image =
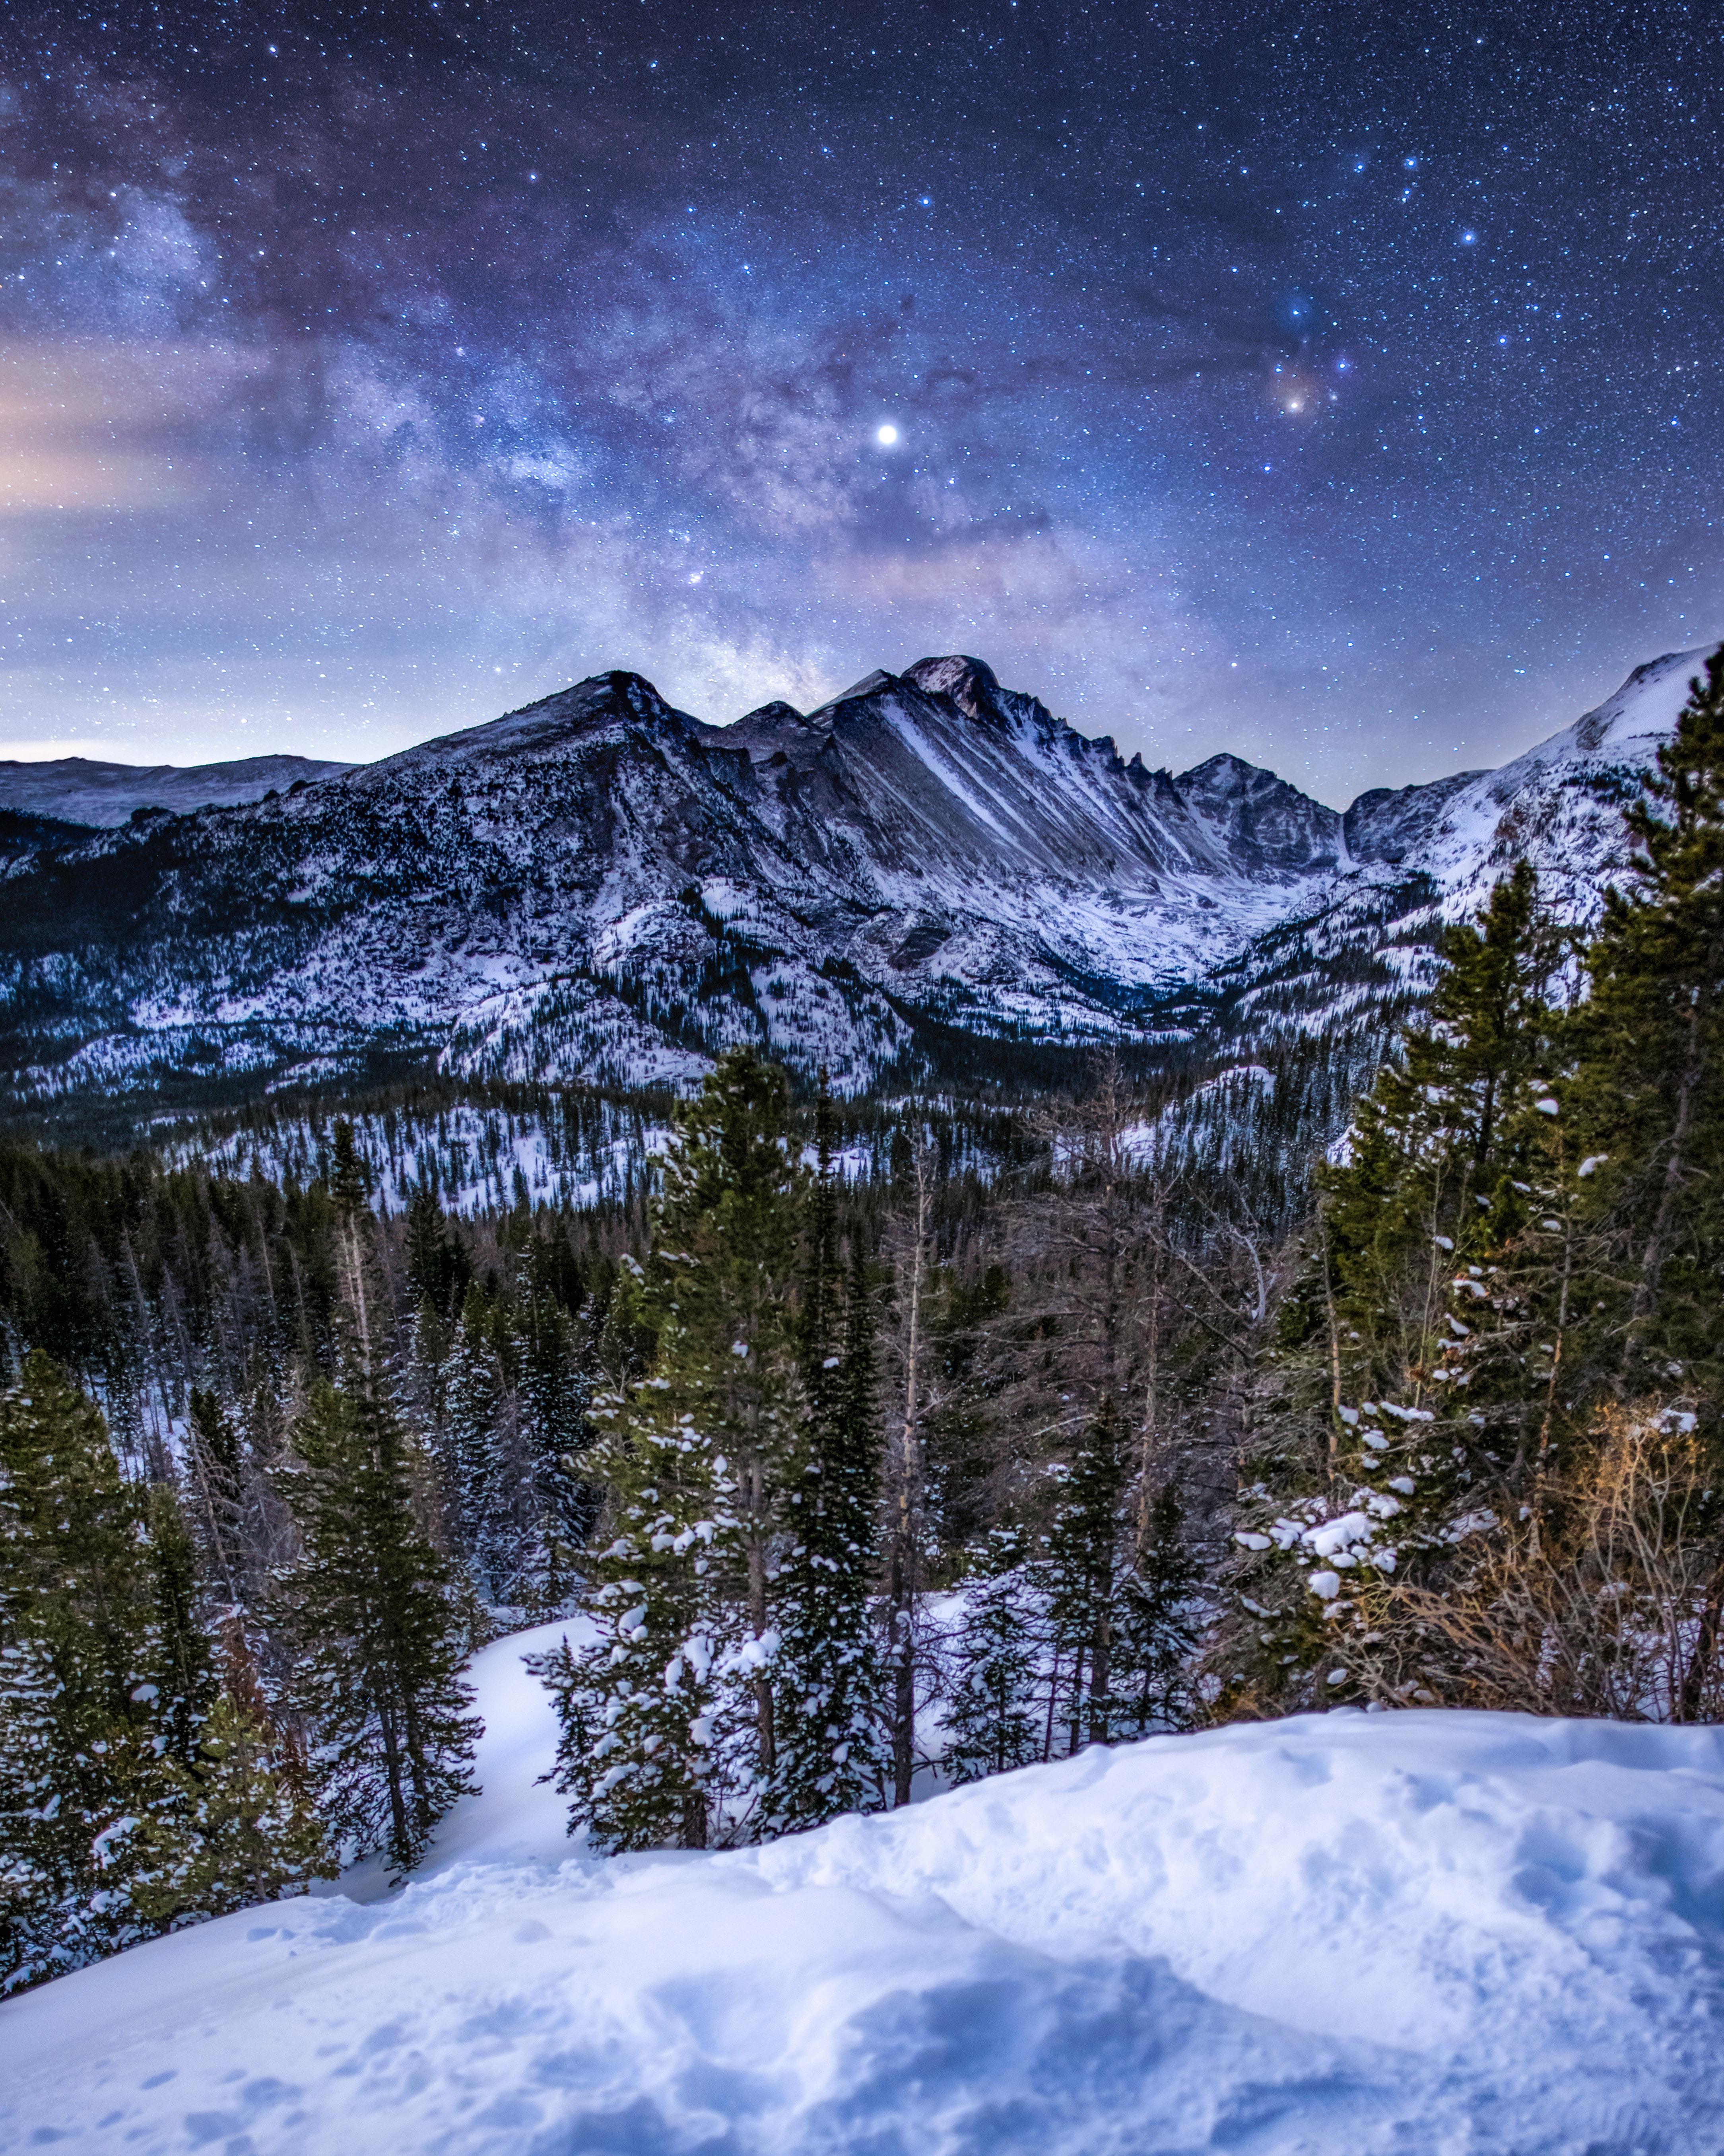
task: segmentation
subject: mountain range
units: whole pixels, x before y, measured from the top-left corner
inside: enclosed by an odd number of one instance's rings
[[[139,810],[158,809],[180,814],[207,806],[230,806],[255,802],[298,783],[335,776],[352,767],[346,764],[280,753],[196,767],[140,767],[73,757],[35,762],[0,761],[0,814],[53,820],[66,825],[105,829],[121,826]]]
[[[1363,795],[1342,813],[1230,754],[1175,775],[1082,734],[968,656],[935,658],[868,678],[811,714],[772,702],[723,727],[675,711],[638,674],[605,673],[498,720],[363,767],[307,768],[248,801],[144,814],[95,832],[83,777],[0,798],[18,829],[0,848],[0,1060],[20,1104],[118,1092],[165,1102],[432,1064],[461,1077],[686,1083],[726,1043],[747,1038],[849,1091],[941,1072],[982,1081],[1109,1042],[1225,1070],[1284,1038],[1307,1042],[1384,1023],[1419,991],[1436,924],[1472,907],[1515,859],[1531,858],[1559,911],[1583,917],[1624,852],[1620,808],[1675,717],[1702,654],[1684,652],[1641,666],[1609,701],[1502,769]]]

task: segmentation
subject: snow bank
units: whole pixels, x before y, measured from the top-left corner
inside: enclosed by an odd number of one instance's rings
[[[1724,2143],[1724,1734],[1435,1712],[1315,1717],[1089,1753],[756,1851],[596,1862],[562,1841],[560,1805],[528,1779],[548,1758],[552,1725],[507,1641],[480,1660],[489,1790],[454,1815],[424,1875],[403,1892],[364,1902],[342,1894],[248,1912],[141,1948],[0,2007],[1,2145],[316,2156],[572,2156],[772,2152],[772,2156],[1106,2156],[1193,2150],[1522,2156],[1714,2152]]]

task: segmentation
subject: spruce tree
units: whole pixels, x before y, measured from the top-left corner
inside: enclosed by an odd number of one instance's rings
[[[947,1740],[942,1763],[947,1778],[958,1785],[1030,1763],[1044,1756],[1046,1723],[1044,1660],[1049,1649],[1046,1596],[1029,1560],[1027,1542],[1019,1530],[995,1529],[973,1558],[963,1588],[962,1615],[950,1650],[944,1715]]]
[[[283,1581],[276,1609],[295,1646],[287,1697],[311,1731],[313,1779],[330,1831],[363,1852],[380,1851],[398,1876],[413,1868],[439,1820],[460,1795],[475,1789],[469,1766],[480,1728],[461,1671],[469,1645],[468,1628],[449,1565],[434,1547],[416,1512],[414,1482],[423,1469],[390,1395],[387,1318],[371,1253],[373,1222],[348,1126],[337,1124],[334,1181],[341,1321],[342,1382],[316,1385],[292,1434],[295,1460],[281,1479],[301,1540],[301,1559]]]
[[[1622,889],[1608,892],[1603,920],[1586,956],[1591,993],[1574,1019],[1578,1078],[1571,1099],[1578,1142],[1593,1166],[1588,1192],[1589,1218],[1609,1239],[1610,1260],[1589,1281],[1593,1346],[1619,1394],[1681,1389],[1715,1404],[1724,1394],[1724,1334],[1717,1322],[1718,1283],[1724,1262],[1724,647],[1694,680],[1672,739],[1660,747],[1645,795],[1626,813],[1637,853]]]
[[[555,1785],[571,1799],[571,1823],[608,1851],[706,1847],[727,1805],[754,1773],[749,1715],[740,1716],[721,1674],[740,1644],[736,1606],[721,1590],[739,1556],[728,1462],[716,1444],[647,1382],[630,1399],[602,1402],[595,1411],[601,1433],[592,1459],[606,1486],[608,1537],[590,1562],[583,1609],[597,1636],[580,1650],[565,1642],[529,1661],[554,1696],[559,1722]]]
[[[1129,1474],[1116,1401],[1105,1392],[1070,1460],[1057,1471],[1057,1497],[1043,1567],[1047,1582],[1051,1640],[1067,1686],[1064,1715],[1071,1752],[1085,1741],[1106,1742],[1114,1715],[1113,1663],[1121,1577],[1121,1502]]]
[[[1112,1734],[1138,1738],[1156,1731],[1186,1727],[1196,1710],[1191,1687],[1192,1662],[1199,1635],[1201,1566],[1183,1543],[1178,1492],[1170,1481],[1157,1493],[1148,1508],[1144,1533],[1116,1582],[1111,1641]]]
[[[1565,1055],[1562,1020],[1550,996],[1562,943],[1540,912],[1532,873],[1524,864],[1496,887],[1479,922],[1448,931],[1428,1019],[1408,1030],[1357,1112],[1344,1160],[1320,1176],[1320,1212],[1303,1276],[1284,1306],[1256,1419],[1255,1477],[1244,1491],[1234,1620],[1225,1635],[1230,1676],[1260,1701],[1437,1697],[1428,1644],[1390,1624],[1385,1612],[1398,1579],[1461,1581],[1475,1536],[1518,1501],[1548,1397],[1536,1378],[1568,1294],[1562,1267],[1545,1261],[1571,1208],[1552,1185],[1574,1172],[1549,1149]]]
[[[478,1597],[490,1605],[504,1600],[509,1563],[503,1424],[509,1403],[506,1373],[499,1350],[505,1324],[495,1301],[476,1285],[469,1287],[448,1359],[442,1426],[445,1521],[453,1548],[468,1567]]]
[[[839,1812],[863,1810],[879,1785],[880,1677],[870,1608],[880,1492],[875,1321],[868,1265],[859,1240],[853,1245],[847,1293],[839,1245],[830,1100],[823,1079],[817,1121],[818,1172],[812,1193],[802,1312],[804,1416],[800,1442],[789,1463],[785,1512],[787,1539],[777,1583],[779,1620],[777,1758],[768,1808],[776,1824],[786,1830],[816,1825]]]
[[[182,1768],[196,1755],[216,1689],[196,1550],[177,1488],[172,1482],[152,1485],[144,1497],[151,1599],[148,1653],[152,1719],[162,1754]]]
[[[565,1608],[577,1583],[580,1556],[595,1522],[598,1504],[584,1457],[593,1440],[590,1384],[580,1368],[573,1326],[567,1312],[551,1295],[528,1282],[514,1310],[513,1350],[521,1404],[521,1476],[516,1496],[517,1539],[515,1553],[517,1601],[536,1614],[547,1616]]]
[[[189,1763],[167,1763],[168,1799],[142,1822],[132,1901],[148,1923],[165,1928],[305,1892],[312,1880],[336,1876],[335,1853],[310,1802],[304,1759],[273,1722],[255,1667],[237,1624],[230,1626],[223,1688],[202,1728],[196,1753]]]
[[[563,1722],[558,1784],[573,1797],[572,1819],[608,1847],[703,1846],[711,1835],[757,1831],[771,1817],[776,1774],[778,1567],[788,1538],[787,1486],[800,1462],[804,1399],[798,1301],[808,1176],[793,1143],[784,1074],[742,1049],[723,1056],[696,1098],[678,1108],[675,1141],[665,1158],[651,1255],[611,1318],[618,1335],[649,1342],[647,1373],[596,1409],[593,1471],[608,1491],[602,1547],[590,1565],[587,1607],[600,1635],[594,1648],[544,1663]]]
[[[213,1391],[193,1388],[189,1394],[186,1450],[192,1515],[205,1576],[233,1604],[244,1599],[244,1466],[239,1438],[233,1421]]]
[[[1323,1278],[1305,1291],[1306,1309],[1321,1299],[1331,1358],[1345,1363],[1347,1397],[1415,1394],[1427,1382],[1452,1276],[1492,1234],[1489,1212],[1505,1169],[1504,1137],[1506,1105],[1529,1078],[1548,1071],[1556,1019],[1548,993],[1562,956],[1562,942],[1539,909],[1535,875],[1525,862],[1495,887],[1478,922],[1453,926],[1439,941],[1440,969],[1425,1020],[1408,1029],[1357,1111],[1343,1163],[1321,1174]]]
[[[405,1251],[408,1278],[415,1302],[427,1303],[442,1320],[449,1320],[459,1310],[471,1276],[471,1263],[458,1229],[451,1225],[430,1188],[420,1188],[410,1200],[407,1212]]]
[[[130,1898],[136,1820],[163,1796],[154,1707],[165,1676],[157,1650],[162,1641],[138,1493],[123,1481],[100,1413],[37,1350],[25,1357],[17,1386],[0,1399],[0,1989],[17,1989],[81,1965],[148,1931]]]

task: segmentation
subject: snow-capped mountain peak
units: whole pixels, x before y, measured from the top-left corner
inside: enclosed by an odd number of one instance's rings
[[[870,675],[813,713],[767,703],[726,728],[677,711],[639,674],[603,673],[499,719],[268,800],[155,820],[70,846],[54,826],[9,868],[3,1019],[15,1089],[28,1097],[172,1078],[355,1070],[379,1053],[495,1075],[685,1080],[726,1040],[748,1038],[851,1087],[871,1082],[941,1040],[1064,1045],[1193,1036],[1224,1010],[1233,1027],[1318,1024],[1341,1007],[1326,978],[1358,979],[1361,950],[1414,950],[1419,908],[1464,911],[1514,859],[1533,858],[1557,906],[1583,915],[1623,853],[1619,799],[1673,721],[1702,654],[1685,652],[1639,668],[1612,699],[1501,770],[1362,796],[1342,815],[1237,756],[1219,754],[1177,776],[1080,732],[962,654]]]

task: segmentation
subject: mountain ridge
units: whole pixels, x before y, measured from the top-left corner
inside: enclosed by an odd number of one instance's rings
[[[182,814],[205,807],[237,805],[261,799],[269,792],[344,773],[356,767],[345,762],[273,754],[199,766],[136,766],[75,757],[33,762],[0,761],[0,810],[90,829],[118,828],[141,809]]]
[[[19,1099],[300,1082],[403,1056],[470,1077],[687,1083],[729,1042],[749,1039],[851,1091],[908,1076],[942,1040],[1074,1052],[1107,1043],[1228,1053],[1253,1030],[1314,1034],[1367,1005],[1386,1014],[1419,990],[1436,921],[1467,908],[1511,858],[1534,857],[1562,909],[1584,915],[1622,845],[1619,794],[1672,722],[1698,654],[1672,654],[1636,670],[1612,699],[1501,770],[1365,793],[1342,812],[1227,752],[1175,775],[1078,731],[965,654],[872,674],[809,714],[773,702],[722,728],[675,708],[640,675],[613,670],[493,720],[254,803],[143,819],[3,863],[8,920],[0,936],[0,1050]]]

